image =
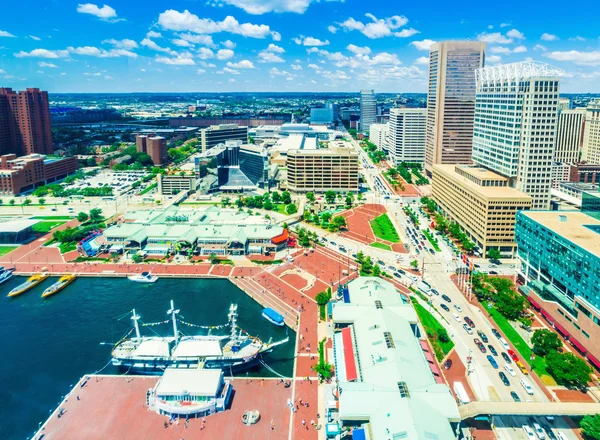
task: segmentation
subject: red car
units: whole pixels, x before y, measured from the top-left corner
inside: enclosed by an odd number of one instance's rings
[[[520,360],[519,359],[514,351],[509,349],[507,352],[512,359],[516,362]]]
[[[467,316],[466,317],[465,315],[464,320],[471,328],[475,328],[475,325],[473,321]]]

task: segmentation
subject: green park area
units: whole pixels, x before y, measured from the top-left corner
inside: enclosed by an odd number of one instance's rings
[[[420,321],[434,350],[437,360],[440,361],[451,351],[454,345],[446,330],[435,317],[420,304],[416,298],[412,298],[413,305]]]
[[[0,246],[0,256],[3,256],[11,252],[20,246],[1,245],[3,246]]]
[[[370,246],[373,247],[384,250],[390,251],[392,250],[391,246],[388,245],[383,243],[377,242],[373,242],[375,243],[371,243]]]
[[[399,243],[400,239],[398,234],[387,213],[385,213],[371,220],[370,224],[374,234],[377,238],[394,243]]]
[[[33,232],[39,234],[45,234],[49,232],[53,229],[67,222],[64,220],[52,220],[50,221],[41,221],[32,226]]]

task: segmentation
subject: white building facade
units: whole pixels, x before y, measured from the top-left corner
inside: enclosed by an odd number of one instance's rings
[[[373,89],[369,90],[361,90],[360,97],[360,128],[362,132],[366,132],[370,130],[370,125],[376,123],[376,97]]]
[[[524,62],[483,68],[476,71],[476,84],[477,90],[473,142],[473,161],[510,179],[510,186],[531,196],[533,200],[531,209],[540,210],[549,209],[553,159],[556,139],[558,112],[559,84],[563,72],[545,64],[529,62]]]
[[[556,143],[556,147],[554,155],[555,162],[575,163],[579,161],[581,151],[583,142],[584,125],[586,109],[579,108],[570,110],[560,110],[558,118],[558,123]]]
[[[386,138],[388,131],[388,124],[372,124],[370,128],[369,135],[369,140],[374,144],[380,149],[385,150],[385,144]]]
[[[584,137],[582,149],[582,160],[592,164],[600,164],[600,100],[595,100],[589,104],[586,110],[584,134]]]
[[[392,108],[390,112],[389,128],[387,141],[390,157],[397,165],[403,162],[424,164],[425,159],[426,137],[427,109],[411,108]]]

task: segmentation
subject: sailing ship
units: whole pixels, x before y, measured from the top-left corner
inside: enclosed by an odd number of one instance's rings
[[[272,351],[276,346],[286,343],[290,337],[274,342],[270,341],[266,343],[257,338],[244,333],[237,325],[237,305],[231,304],[228,316],[228,324],[230,331],[228,335],[221,335],[181,336],[177,326],[179,310],[175,309],[172,299],[169,313],[173,327],[173,336],[166,337],[154,336],[141,336],[138,322],[140,318],[133,309],[132,319],[134,324],[135,337],[126,337],[115,345],[112,351],[112,364],[132,373],[162,373],[167,367],[176,368],[215,368],[237,370],[247,367],[258,360],[259,355]]]
[[[45,272],[35,274],[28,278],[26,282],[16,287],[9,292],[8,297],[14,297],[26,292],[39,284],[47,278],[48,278],[49,274]]]
[[[42,292],[42,298],[46,298],[54,295],[59,292],[76,279],[76,274],[67,274],[60,277],[58,281],[54,283],[49,287]]]

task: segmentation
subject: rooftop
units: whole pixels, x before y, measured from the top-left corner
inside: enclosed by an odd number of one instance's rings
[[[156,389],[157,396],[166,396],[186,394],[194,396],[200,396],[213,397],[217,395],[222,378],[222,371],[219,369],[179,369],[167,368],[158,383]]]

